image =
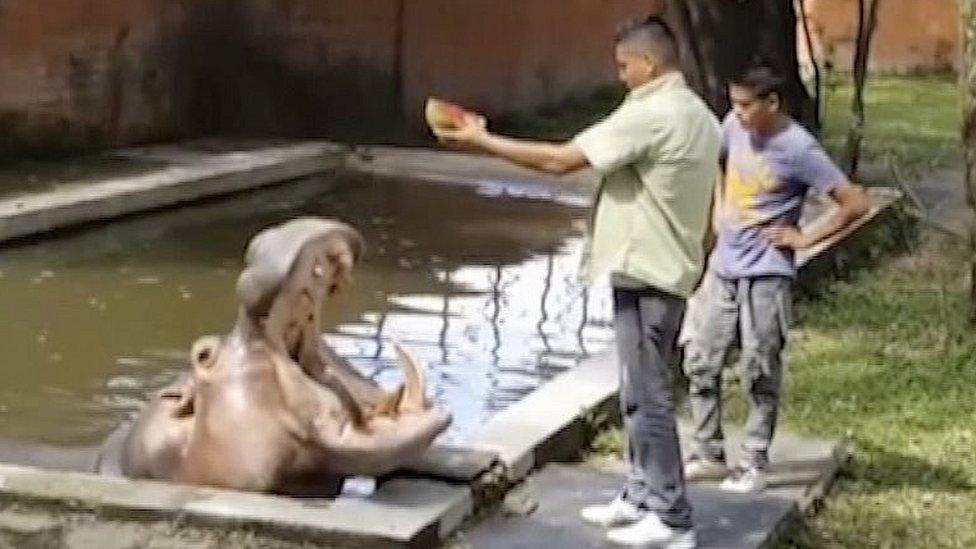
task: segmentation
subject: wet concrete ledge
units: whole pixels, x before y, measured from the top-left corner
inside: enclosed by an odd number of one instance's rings
[[[375,493],[367,496],[342,496],[334,500],[293,498],[146,481],[137,481],[0,464],[0,500],[29,507],[33,504],[88,510],[102,517],[119,520],[164,520],[220,529],[247,528],[275,539],[314,543],[332,547],[435,547],[451,536],[476,509],[480,491],[492,489],[482,484],[489,481],[502,490],[525,477],[533,468],[554,459],[575,457],[582,444],[582,430],[589,411],[615,402],[616,368],[603,357],[596,357],[557,378],[493,419],[464,447],[434,446],[423,459],[380,483]],[[10,528],[0,519],[0,533]]]
[[[99,515],[119,519],[177,520],[199,526],[255,529],[275,538],[321,543],[329,546],[426,547],[437,545],[455,531],[475,509],[474,485],[500,461],[504,466],[494,481],[504,487],[525,476],[532,467],[554,458],[574,456],[582,442],[565,434],[583,422],[584,411],[613,400],[615,368],[601,359],[593,359],[555,380],[486,424],[482,433],[468,446],[460,448],[434,447],[422,461],[380,484],[376,492],[366,497],[343,496],[334,500],[301,499],[153,482],[107,478],[93,475],[47,471],[40,469],[0,465],[0,500],[26,505],[33,503],[55,504],[74,509],[87,509]],[[6,527],[0,520],[0,532]]]
[[[35,505],[49,509],[52,504],[66,509],[91,511],[104,520],[148,521],[162,520],[218,529],[248,529],[280,541],[309,542],[334,547],[431,547],[453,531],[472,510],[470,494],[466,487],[431,480],[397,479],[387,481],[370,497],[341,497],[334,500],[293,498],[145,481],[114,479],[85,474],[54,472],[31,468],[0,465],[0,500],[28,508]],[[0,519],[0,532],[4,532],[4,521]],[[109,548],[112,540],[104,540]]]
[[[162,166],[142,174],[66,183],[55,189],[0,198],[0,241],[30,236],[84,223],[103,220],[279,183],[335,169],[345,162],[348,148],[325,141],[304,141],[294,143],[243,150],[211,151],[180,145],[150,147],[121,150],[106,154],[108,158],[153,162]]]

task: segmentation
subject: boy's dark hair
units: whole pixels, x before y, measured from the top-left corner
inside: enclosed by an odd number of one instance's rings
[[[730,79],[729,84],[744,88],[750,91],[757,97],[762,98],[766,98],[774,94],[782,96],[782,88],[785,81],[770,68],[764,65],[757,65],[749,68],[737,76]]]
[[[638,18],[627,21],[618,28],[615,35],[615,44],[632,43],[650,49],[661,62],[670,66],[676,66],[679,62],[678,44],[674,33],[664,20],[657,16],[650,16],[642,19]]]

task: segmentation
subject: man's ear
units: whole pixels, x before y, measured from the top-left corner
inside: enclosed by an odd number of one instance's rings
[[[776,112],[780,112],[782,103],[781,98],[778,92],[772,92],[766,100],[770,106],[771,110]]]
[[[643,59],[646,64],[648,71],[649,75],[653,76],[654,75],[659,74],[661,65],[658,58],[652,54],[646,52],[641,54],[641,58]]]

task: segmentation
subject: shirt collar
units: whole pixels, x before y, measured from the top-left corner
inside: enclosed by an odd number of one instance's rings
[[[660,91],[686,85],[685,79],[682,73],[676,70],[672,70],[655,78],[648,82],[630,91],[627,95],[627,100],[640,99],[649,96]]]

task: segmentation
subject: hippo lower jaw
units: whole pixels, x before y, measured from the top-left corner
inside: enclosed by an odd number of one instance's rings
[[[321,444],[329,456],[330,468],[345,475],[365,475],[376,476],[388,474],[402,464],[419,458],[438,435],[446,429],[451,421],[451,415],[444,410],[430,405],[426,399],[426,378],[423,368],[413,355],[398,344],[394,344],[399,364],[404,374],[404,384],[397,390],[387,394],[387,398],[366,419],[364,424],[358,425],[353,422],[338,423],[328,414],[320,414],[315,421],[315,427]]]

